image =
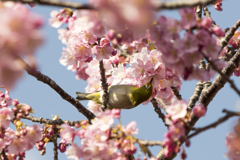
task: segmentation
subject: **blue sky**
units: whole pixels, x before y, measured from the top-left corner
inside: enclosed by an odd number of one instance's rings
[[[57,10],[62,9],[57,7],[43,6],[36,5],[38,6],[31,9],[31,10],[43,16],[45,20],[45,24],[42,29],[45,36],[45,44],[38,50],[36,54],[38,61],[40,71],[51,78],[70,95],[74,97],[76,91],[84,92],[87,85],[85,81],[75,79],[75,74],[67,69],[59,63],[59,58],[61,57],[62,47],[66,47],[58,39],[57,29],[53,28],[48,25],[48,19],[52,10]],[[80,120],[85,119],[73,106],[61,98],[56,92],[46,85],[25,73],[24,75],[11,92],[11,97],[14,99],[18,99],[22,103],[30,104],[36,112],[33,116],[37,117],[50,118],[54,115],[59,115],[61,119],[70,120]],[[186,148],[187,159],[201,160],[204,159],[214,159],[221,160],[225,159],[224,154],[227,150],[225,143],[226,134],[231,131],[238,118],[232,118],[215,129],[211,129],[191,139],[191,144],[190,148]],[[138,138],[152,140],[163,140],[166,127],[162,124],[162,120],[158,118],[151,104],[147,105],[142,105],[130,110],[123,110],[121,116],[122,114],[121,122],[125,125],[132,121],[136,121],[138,125],[139,131]],[[221,116],[223,116],[222,109],[227,109],[235,111],[240,110],[236,105],[239,100],[239,98],[227,83],[224,88],[216,96],[209,106],[207,114],[197,122],[196,127],[204,126],[216,120]],[[239,10],[240,2],[239,0],[223,0],[223,11],[221,12],[216,11],[211,4],[209,7],[213,20],[223,29],[230,27],[240,18]],[[53,146],[50,142],[47,146],[47,151],[45,156],[40,156],[40,152],[35,149],[26,153],[26,160],[38,160],[53,159]],[[181,93],[182,97],[188,101],[194,90],[197,81],[188,81],[183,83],[180,93]],[[177,10],[160,12],[160,14],[178,19],[179,17]],[[160,147],[149,147],[154,155],[160,150]],[[234,75],[232,78],[240,89],[240,82]],[[67,159],[65,154],[59,154],[59,160],[63,160]],[[87,106],[87,102],[83,102],[82,105]],[[26,124],[32,124],[25,120]],[[180,160],[180,157],[175,158]]]

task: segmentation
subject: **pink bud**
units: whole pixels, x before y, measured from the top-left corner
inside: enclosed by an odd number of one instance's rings
[[[12,106],[13,105],[15,106],[19,104],[18,99],[14,99],[12,102]]]
[[[214,34],[218,37],[222,37],[226,34],[225,33],[220,27],[217,26],[212,29]]]
[[[59,21],[61,21],[65,18],[63,16],[59,14],[57,17]]]
[[[203,104],[201,104],[196,106],[195,106],[193,110],[193,115],[199,117],[204,116],[206,112],[206,109]]]
[[[211,27],[212,23],[212,20],[210,18],[206,17],[204,17],[201,22],[200,26],[207,29]]]
[[[66,145],[60,143],[58,149],[59,147],[60,152],[63,153],[66,151]]]
[[[115,31],[111,29],[111,30],[108,31],[107,36],[109,40],[113,40],[116,36],[116,32]]]
[[[63,20],[64,23],[68,23],[69,18],[65,17]]]

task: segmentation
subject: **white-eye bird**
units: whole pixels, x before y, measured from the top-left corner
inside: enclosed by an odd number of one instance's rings
[[[129,109],[133,108],[137,106],[143,102],[147,100],[151,97],[152,93],[152,80],[154,79],[151,79],[149,83],[146,84],[139,88],[135,86],[131,85],[114,85],[109,87],[108,91],[109,95],[109,99],[107,104],[107,108],[110,109],[116,108],[119,109]],[[76,92],[77,96],[76,99],[80,101],[83,100],[91,100],[98,104],[102,105],[102,102],[103,90],[93,93],[86,93]]]

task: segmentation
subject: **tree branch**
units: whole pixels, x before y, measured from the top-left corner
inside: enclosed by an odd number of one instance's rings
[[[91,6],[87,4],[83,4],[74,2],[69,2],[57,0],[0,0],[1,1],[3,2],[6,1],[20,2],[23,3],[35,3],[41,5],[47,5],[52,6],[63,7],[75,9],[93,9],[93,7],[91,7]]]
[[[189,135],[188,138],[189,139],[197,135],[202,132],[207,130],[211,128],[215,128],[216,127],[227,120],[231,117],[236,116],[240,116],[240,112],[235,112],[229,111],[224,109],[222,112],[226,113],[226,115],[218,119],[217,121],[206,126],[201,128],[195,128],[195,132]]]
[[[4,160],[8,160],[8,158],[5,152],[5,148],[3,148],[3,149],[0,155],[1,155],[2,155],[3,159]],[[0,157],[1,159],[1,156]]]
[[[54,158],[53,156],[54,160],[58,160],[58,150],[57,137],[57,133],[58,133],[56,128],[54,128],[53,142],[54,146],[53,150],[54,152]]]
[[[203,89],[203,82],[199,81],[196,85],[196,87],[192,96],[190,97],[188,105],[188,109],[189,111],[192,110],[195,105],[195,104],[199,99],[200,96]]]
[[[75,121],[70,121],[59,119],[57,120],[45,119],[41,117],[39,118],[33,117],[32,115],[28,115],[30,116],[22,117],[22,119],[26,119],[32,121],[32,122],[36,122],[42,124],[42,123],[52,125],[61,125],[65,123],[66,123],[71,126],[75,126],[75,124],[79,122]]]
[[[203,7],[204,15],[212,20],[212,25],[213,27],[217,26],[215,22],[216,21],[213,21],[212,17],[211,19],[211,14],[207,7],[205,7],[207,6]]]
[[[212,67],[212,68],[220,74],[226,81],[230,83],[231,89],[232,87],[234,91],[235,90],[238,95],[240,96],[240,91],[239,91],[234,83],[234,81],[230,79],[229,78],[227,75],[223,74],[221,70],[215,65],[213,61],[209,60],[209,58],[205,55],[202,53],[207,61]]]
[[[174,1],[169,1],[163,2],[158,4],[156,8],[158,9],[156,10],[167,9],[177,9],[187,7],[196,7],[198,5],[207,5],[212,3],[216,1],[217,0],[191,0],[193,1],[187,0],[176,0]]]
[[[210,85],[207,89],[203,90],[198,104],[202,104],[207,108],[209,104],[218,92],[219,90],[223,88],[227,81],[225,78],[224,78],[219,74],[215,79],[211,86]],[[235,69],[238,65],[240,61],[240,50],[239,48],[237,52],[229,62],[227,67],[225,67],[222,71],[222,73],[226,74],[229,78],[232,73],[233,73]],[[158,158],[160,160],[170,160],[176,156],[176,153],[173,154],[169,157],[168,158],[164,156],[165,150],[167,148],[163,147],[157,155],[156,158]],[[192,128],[199,119],[199,117],[196,117],[192,115],[191,120],[187,126],[189,126],[186,130],[185,132],[187,136],[189,134]]]
[[[177,98],[178,100],[182,100],[182,99],[181,95],[176,87],[171,86],[171,89],[174,94]]]
[[[222,48],[221,50],[227,45],[229,41],[232,37],[236,31],[240,26],[240,20],[238,20],[232,27],[229,32],[225,35],[225,37],[220,40],[220,44]]]
[[[48,85],[49,86],[59,94],[62,98],[70,103],[77,108],[77,110],[81,113],[86,117],[87,117],[89,121],[95,117],[95,115],[90,111],[83,106],[79,101],[72,97],[67,93],[59,86],[50,78],[47,76],[43,74],[39,71],[37,71],[26,63],[23,59],[19,57],[20,58],[18,58],[22,65],[23,69],[27,71],[28,74],[36,78],[37,80],[42,82]]]
[[[212,3],[217,0],[195,0],[191,1],[187,0],[177,0],[173,1],[169,1],[158,3],[155,8],[155,10],[172,9],[177,9],[187,7],[195,7],[198,5],[207,5]],[[62,7],[70,8],[75,9],[94,9],[93,7],[87,4],[82,4],[73,2],[69,2],[53,0],[0,0],[1,1],[11,1],[25,3],[34,3],[42,5],[46,5]]]
[[[164,124],[166,125],[165,122],[165,116],[161,111],[161,110],[158,105],[158,103],[155,98],[152,98],[151,102],[154,108],[154,111],[158,114],[159,118],[161,118]]]
[[[108,85],[106,81],[105,71],[103,63],[103,62],[101,59],[99,66],[101,73],[101,82],[103,83],[101,83],[103,90],[103,95],[102,99],[103,103],[103,107],[102,110],[105,111],[103,110],[107,109],[107,105],[109,98],[108,89]]]
[[[136,142],[142,145],[147,146],[157,146],[155,145],[159,146],[163,146],[163,145],[162,141],[155,141],[145,140],[137,139]]]

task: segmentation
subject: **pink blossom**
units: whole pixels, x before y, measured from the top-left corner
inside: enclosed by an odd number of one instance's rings
[[[99,61],[103,60],[104,59],[109,59],[112,55],[113,49],[112,45],[111,47],[109,42],[106,38],[102,38],[100,42],[100,45],[94,46],[92,49],[93,54],[96,55],[96,59]]]
[[[173,98],[172,101],[171,105],[166,108],[166,110],[167,114],[171,115],[171,119],[173,120],[177,120],[177,119],[185,117],[187,112],[187,102],[184,100],[178,100],[175,98]]]
[[[193,115],[199,117],[200,117],[204,116],[207,110],[206,109],[203,104],[202,104],[195,106],[193,110]]]
[[[168,132],[168,133],[171,138],[171,139],[176,140],[177,140],[183,136],[185,135],[185,126],[183,122],[178,122],[176,123],[172,124],[174,125],[170,125]]]
[[[137,124],[135,121],[133,121],[129,123],[126,127],[126,128],[123,129],[124,133],[128,136],[132,136],[133,135],[138,134],[138,129],[136,128]]]
[[[67,144],[72,144],[75,136],[74,131],[75,133],[74,129],[67,124],[64,124],[62,125],[63,129],[60,133],[60,137],[63,139],[65,139]]]
[[[5,108],[0,109],[0,126],[6,128],[4,127],[9,127],[10,123],[10,122],[14,117],[13,112],[11,108],[3,107]]]
[[[77,146],[78,145],[74,143],[69,147],[68,147],[65,153],[66,153],[68,159],[72,159],[79,160],[82,156],[82,149],[81,148]]]
[[[179,12],[181,16],[182,20],[181,18],[181,24],[185,29],[189,29],[195,26],[196,26],[197,22],[195,14],[195,11],[191,8],[182,8],[184,9],[180,9]]]
[[[24,139],[27,143],[28,141],[28,144],[26,149],[28,150],[32,149],[36,142],[37,142],[41,139],[42,135],[43,127],[37,124],[32,125],[34,126],[27,126],[26,129],[27,133],[24,137]]]
[[[63,23],[63,21],[60,21],[58,17],[60,14],[58,11],[54,10],[50,13],[51,18],[49,20],[49,25],[55,28],[59,28]]]
[[[21,152],[25,152],[27,149],[28,142],[24,140],[26,139],[22,138],[16,138],[14,139],[13,139],[11,143],[8,147],[8,153],[11,154],[15,154],[15,155]]]
[[[121,109],[112,109],[112,113],[114,118],[120,119],[120,117]]]

